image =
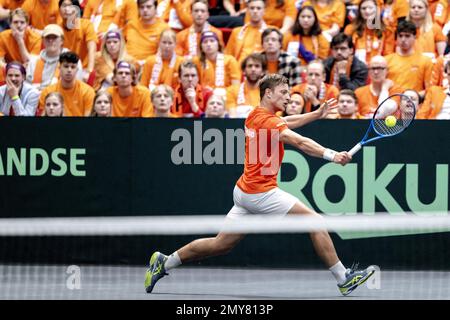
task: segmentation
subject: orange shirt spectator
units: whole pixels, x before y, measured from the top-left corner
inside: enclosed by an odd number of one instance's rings
[[[409,11],[409,0],[394,0],[390,3],[384,3],[382,9],[382,18],[385,25],[394,29],[397,27],[397,23],[400,18],[407,18]]]
[[[150,98],[150,91],[146,88],[137,84],[137,75],[135,67],[131,64],[124,61],[119,61],[114,70],[114,78],[115,85],[106,90],[112,95],[112,116],[117,117],[153,117],[153,110]]]
[[[123,97],[120,95],[119,88],[115,86],[108,88],[107,91],[111,94],[112,98],[112,117],[153,117],[153,110],[151,105],[150,96],[150,91],[146,88],[142,86],[136,85],[131,87],[131,93],[129,96]]]
[[[0,32],[0,59],[4,62],[18,61],[25,64],[28,60],[28,54],[39,54],[41,47],[41,36],[37,33],[28,27],[28,18],[26,13],[21,9],[17,9],[12,12],[13,16],[11,20],[11,29]],[[19,45],[19,41],[24,42]],[[25,46],[21,49],[22,45]]]
[[[364,118],[371,118],[374,112],[382,101],[380,101],[380,96],[375,94],[374,90],[373,90],[371,85],[366,85],[355,90],[355,94],[358,99],[358,113]],[[384,97],[386,98],[391,95],[403,93],[403,89],[397,85],[393,85],[388,91],[388,96]]]
[[[421,52],[432,58],[443,55],[446,47],[446,37],[442,32],[442,27],[433,23],[427,0],[410,0],[409,4],[410,10],[407,20],[411,21],[416,25],[417,29],[415,49],[416,51]]]
[[[283,49],[292,55],[298,57],[303,65],[307,65],[311,61],[317,59],[324,59],[329,56],[330,44],[328,40],[321,34],[321,30],[318,19],[313,7],[309,6],[305,6],[299,9],[296,20],[292,28],[283,38]]]
[[[115,16],[113,23],[118,26],[119,29],[123,30],[128,22],[135,20],[138,20],[139,17],[138,8],[136,1],[137,0],[123,0],[122,4],[120,7],[119,14]]]
[[[126,41],[127,52],[132,56],[138,60],[143,61],[151,55],[156,54],[158,48],[159,38],[161,32],[170,27],[165,22],[155,17],[152,23],[147,23],[141,18],[136,21],[131,21],[125,26],[124,34]],[[149,0],[146,2],[153,2],[153,0]]]
[[[60,15],[58,4],[58,0],[26,0],[22,7],[30,16],[30,25],[34,28],[39,30],[43,30],[47,24],[62,24],[62,19]]]
[[[176,49],[177,55],[187,57],[192,57],[200,55],[200,53],[198,49],[200,45],[200,36],[202,32],[207,31],[211,31],[217,34],[222,47],[224,47],[223,35],[221,31],[208,23],[207,19],[209,18],[208,3],[204,0],[196,0],[192,5],[192,11],[193,23],[190,27],[183,30],[177,33],[176,40]]]
[[[250,21],[241,27],[234,28],[228,40],[224,53],[234,56],[240,63],[244,58],[252,53],[262,51],[261,35],[268,27],[263,18],[265,8],[264,1],[258,0],[247,3],[247,9]]]
[[[339,0],[306,0],[301,6],[311,6],[315,9],[320,25],[321,29],[325,32],[324,35],[329,38],[329,42],[333,36],[337,34],[344,25],[345,19],[346,10],[345,6],[343,2]]]
[[[103,38],[101,51],[96,53],[95,60],[95,77],[93,86],[95,90],[99,90],[101,88],[105,89],[113,85],[113,72],[115,65],[118,61],[125,61],[135,65],[136,69],[140,71],[140,66],[135,59],[126,53],[125,42],[121,33],[116,30],[107,31]]]
[[[448,1],[446,0],[428,0],[430,13],[431,13],[433,20],[436,23],[441,27],[447,22],[448,6]]]
[[[442,87],[437,86],[433,86],[428,89],[423,103],[416,116],[417,119],[441,119],[450,120],[450,98],[448,88],[446,89]]]
[[[279,28],[282,33],[286,32],[293,26],[297,14],[297,10],[295,4],[296,0],[285,0],[281,1],[273,0],[265,0],[265,10],[263,18],[266,23],[273,26]],[[245,22],[249,22],[250,20],[249,14],[247,13],[245,18]]]
[[[159,0],[157,7],[157,17],[160,18],[165,22],[174,30],[182,30],[192,25],[193,19],[191,13],[191,0]]]
[[[111,24],[118,20],[120,13],[121,8],[119,3],[123,1],[115,0],[89,0],[83,11],[83,18],[90,20],[93,25],[95,32],[101,36],[104,33],[109,30]]]
[[[435,63],[433,65],[431,83],[431,85],[434,85],[444,87],[448,87],[449,85],[448,81],[446,75],[445,77],[444,67],[449,60],[450,62],[450,55],[448,54],[444,56],[442,56],[437,58]]]
[[[175,88],[178,83],[178,70],[184,58],[177,56],[175,52],[176,40],[176,35],[174,31],[170,29],[166,29],[161,35],[159,46],[157,54],[148,58],[144,64],[140,84],[152,90],[157,84],[165,84]]]

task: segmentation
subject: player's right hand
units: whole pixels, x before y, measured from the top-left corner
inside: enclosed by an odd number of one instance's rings
[[[351,161],[352,160],[352,156],[346,151],[344,151],[336,154],[333,160],[333,162],[338,164],[345,165]]]

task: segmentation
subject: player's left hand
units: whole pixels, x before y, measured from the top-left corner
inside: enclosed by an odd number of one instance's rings
[[[326,118],[331,110],[337,108],[337,100],[333,98],[330,99],[323,103],[317,111],[319,114],[321,119]]]
[[[351,161],[352,160],[352,156],[346,151],[344,151],[336,154],[333,160],[333,162],[338,164],[345,165]]]

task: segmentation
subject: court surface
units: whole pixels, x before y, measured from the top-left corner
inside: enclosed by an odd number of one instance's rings
[[[171,271],[170,275],[159,281],[152,294],[146,294],[144,288],[145,267],[91,266],[80,266],[68,270],[68,266],[46,266],[0,265],[0,299],[78,299],[89,300],[118,299],[139,300],[143,299],[156,300],[255,300],[328,299],[434,299],[450,299],[450,272],[432,271],[380,271],[379,278],[369,283],[370,289],[364,284],[349,296],[345,297],[340,295],[330,272],[326,270],[244,269],[220,268],[182,267]]]

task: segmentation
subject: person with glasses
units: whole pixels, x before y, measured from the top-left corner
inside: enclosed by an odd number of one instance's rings
[[[355,94],[358,102],[358,113],[365,118],[371,118],[380,103],[389,96],[396,93],[402,93],[403,91],[401,87],[397,85],[391,80],[387,78],[388,71],[386,59],[382,56],[374,56],[369,63],[368,67],[370,84],[366,85],[355,90]]]

